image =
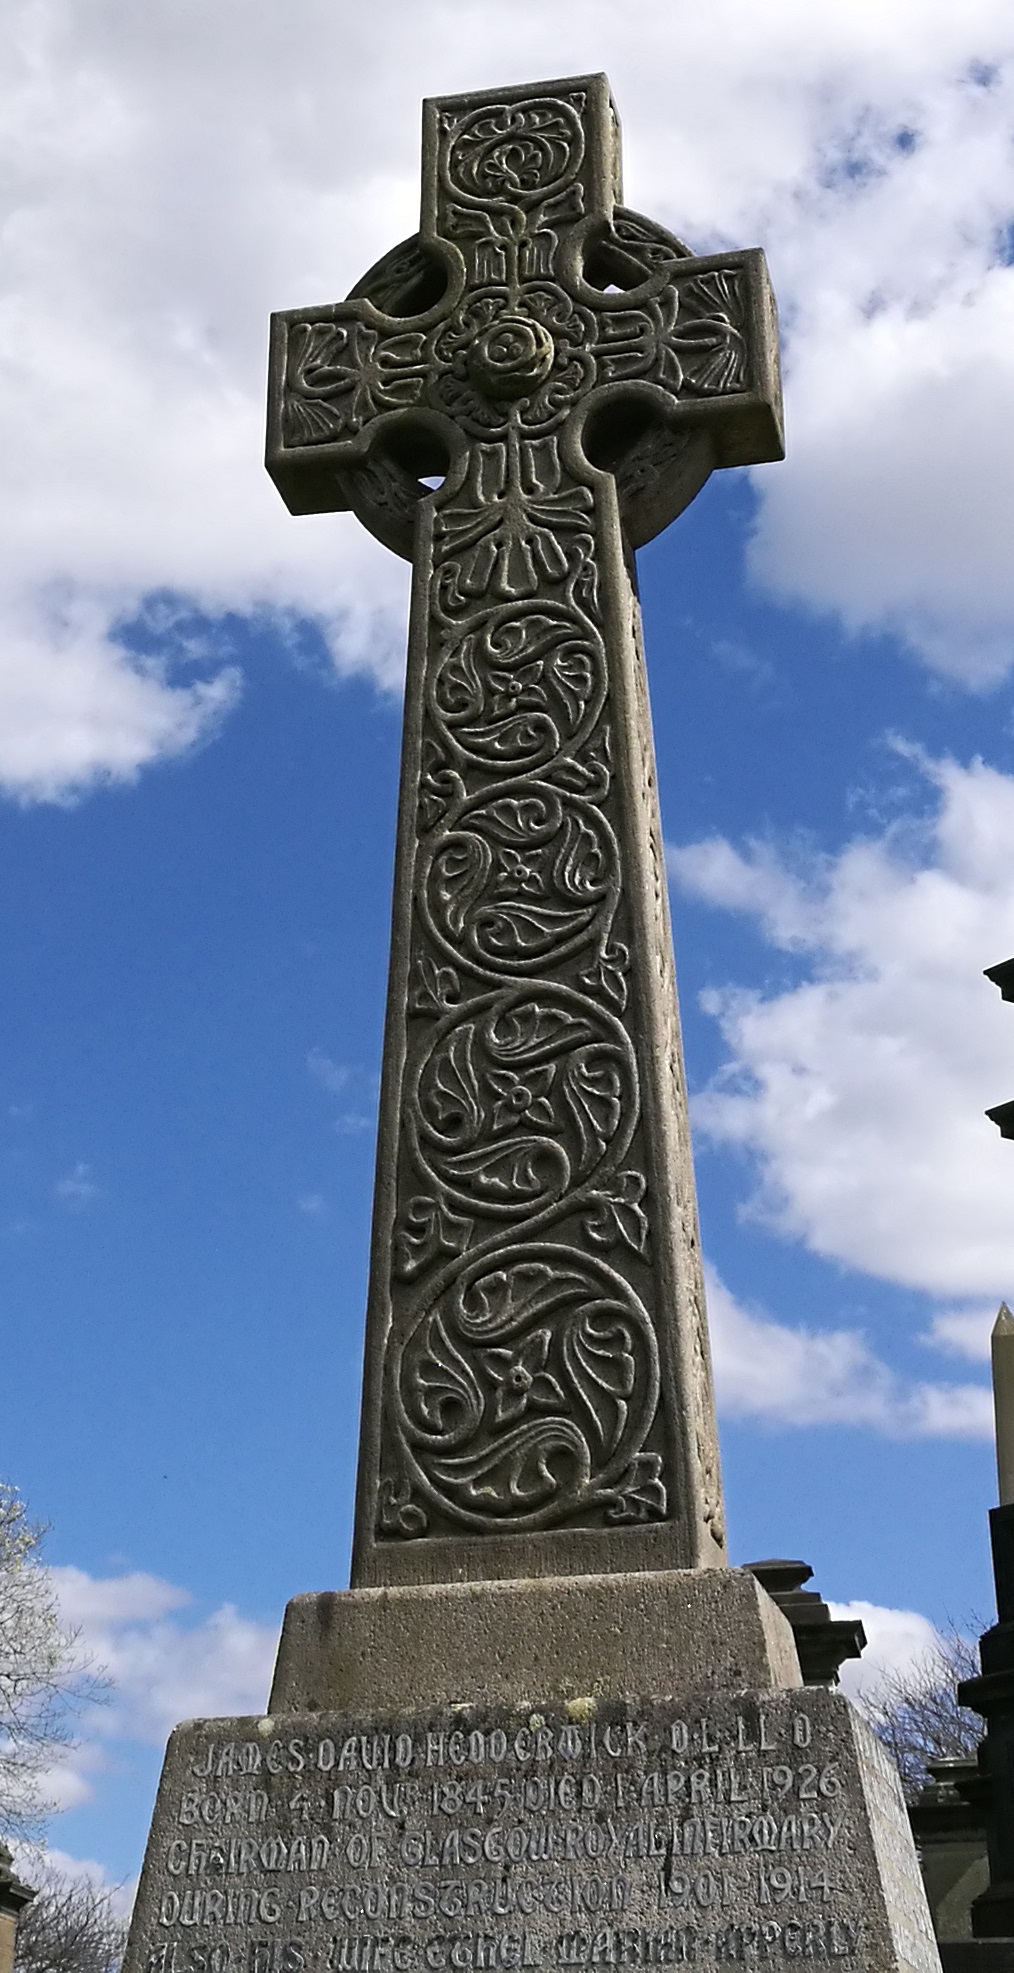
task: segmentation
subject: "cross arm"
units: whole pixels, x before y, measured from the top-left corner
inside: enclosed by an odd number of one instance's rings
[[[587,395],[569,436],[591,462],[613,474],[626,538],[637,549],[664,529],[690,503],[713,469],[777,461],[785,455],[779,363],[777,313],[763,251],[756,249],[695,258],[673,240],[674,254],[664,288],[650,296],[609,292],[596,294],[595,388]]]
[[[416,508],[428,489],[421,482],[427,474],[443,474],[461,444],[452,421],[426,406],[430,335],[460,290],[465,274],[457,249],[438,241],[424,251],[415,235],[383,257],[342,303],[273,313],[271,317],[266,467],[291,513],[298,515],[351,509],[393,551],[411,558]]]

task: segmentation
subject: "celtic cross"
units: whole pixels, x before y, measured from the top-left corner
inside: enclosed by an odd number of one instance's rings
[[[346,302],[273,317],[267,466],[293,513],[351,508],[382,542],[413,561],[413,593],[371,1273],[353,1583],[372,1584],[704,1565],[725,1559],[707,1332],[656,784],[632,554],[690,503],[713,468],[782,457],[775,312],[760,251],[696,257],[668,232],[619,204],[619,130],[605,77],[593,76],[426,102],[421,232],[380,260]]]

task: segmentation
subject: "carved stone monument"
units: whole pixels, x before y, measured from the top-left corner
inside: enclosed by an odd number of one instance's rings
[[[721,1563],[725,1544],[695,1204],[653,757],[632,555],[691,501],[713,468],[782,456],[775,311],[761,252],[698,259],[661,227],[620,206],[618,124],[603,76],[425,105],[421,233],[379,261],[345,303],[274,317],[267,466],[294,513],[348,507],[385,543],[413,560],[414,581],[353,1581],[361,1584]],[[433,494],[418,475],[447,475]]]
[[[182,1726],[171,1740],[133,1923],[127,1973],[369,1973],[834,1959],[865,1973],[933,1973],[939,1964],[896,1774],[844,1698],[803,1684],[791,1626],[753,1574],[727,1568],[691,1156],[633,553],[692,499],[713,468],[782,456],[775,312],[760,252],[701,257],[620,203],[618,125],[604,77],[590,76],[426,104],[421,233],[382,259],[345,302],[273,318],[267,466],[294,513],[348,508],[413,566],[414,579],[352,1589],[289,1604],[267,1717]]]

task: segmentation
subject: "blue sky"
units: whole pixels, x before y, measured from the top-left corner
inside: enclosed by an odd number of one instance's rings
[[[138,1869],[164,1735],[177,1717],[262,1706],[286,1598],[346,1582],[399,745],[406,572],[347,517],[291,520],[261,469],[265,335],[269,309],[337,298],[415,221],[421,95],[607,67],[626,127],[627,198],[701,249],[764,244],[784,315],[789,457],[783,466],[718,476],[640,563],[711,1308],[733,1559],[798,1553],[837,1602],[862,1604],[881,1660],[925,1644],[931,1624],[989,1614],[985,1513],[994,1491],[985,1341],[1000,1296],[1014,1292],[1014,1158],[981,1113],[1014,1092],[1014,1021],[981,969],[1014,953],[1014,584],[1010,551],[1014,409],[1014,32],[1000,0],[827,1],[717,0],[706,18],[686,0],[521,0],[500,20],[471,0],[389,0],[354,21],[330,0],[148,0],[15,0],[5,15],[0,147],[11,187],[0,281],[0,457],[0,1291],[8,1381],[2,1470],[52,1528],[47,1548],[66,1611],[115,1678],[111,1700],[54,1779],[53,1847],[119,1881]]]

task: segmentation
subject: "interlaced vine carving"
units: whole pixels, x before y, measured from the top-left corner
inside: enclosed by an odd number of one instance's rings
[[[455,199],[476,201],[482,231],[455,205],[452,231],[503,243],[502,284],[468,289],[452,318],[430,332],[430,402],[451,413],[470,441],[465,479],[436,512],[415,889],[415,957],[395,1270],[422,1290],[391,1354],[382,1523],[386,1533],[419,1534],[422,1516],[478,1530],[663,1518],[668,1504],[663,1448],[649,1445],[659,1400],[658,1336],[636,1281],[650,1259],[650,1202],[638,1137],[640,1096],[636,1054],[624,1018],[628,975],[620,849],[611,818],[609,679],[598,594],[594,495],[562,465],[557,428],[607,359],[594,313],[544,275],[559,254],[548,198],[580,214],[581,125],[568,104],[541,103],[486,111],[447,133],[442,180]],[[399,385],[408,388],[411,353],[401,337]]]

